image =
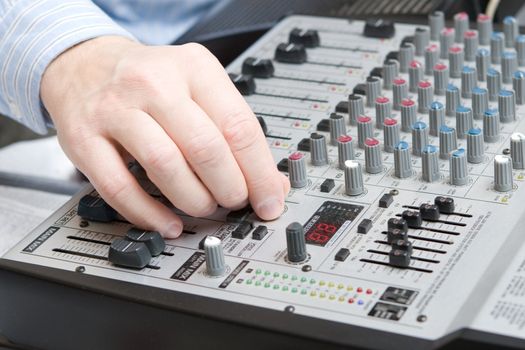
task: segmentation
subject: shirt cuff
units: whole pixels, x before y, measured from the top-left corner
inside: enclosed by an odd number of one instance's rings
[[[101,36],[112,35],[122,36],[133,39],[132,35],[120,27],[95,5],[91,1],[83,0],[66,1],[60,0],[20,0],[9,6],[0,0],[0,12],[4,13],[0,21],[0,87],[0,111],[30,128],[37,133],[44,134],[50,124],[50,120],[40,100],[40,87],[42,76],[47,66],[60,54],[75,45],[84,41]]]

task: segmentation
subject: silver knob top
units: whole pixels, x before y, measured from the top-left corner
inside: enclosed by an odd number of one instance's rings
[[[360,163],[356,161],[352,160],[347,160],[345,163],[345,193],[350,196],[356,196],[361,194],[364,192],[364,188],[362,171],[362,167]]]
[[[212,236],[207,236],[204,242],[204,246],[206,266],[206,271],[208,275],[214,277],[218,276],[222,276],[226,271],[226,266],[223,249],[219,238]]]
[[[450,162],[450,181],[452,185],[459,186],[465,186],[468,182],[468,173],[466,153],[463,148],[459,148],[451,153]]]
[[[499,192],[507,192],[512,190],[513,186],[512,161],[510,157],[503,155],[496,155],[494,159],[494,189]]]

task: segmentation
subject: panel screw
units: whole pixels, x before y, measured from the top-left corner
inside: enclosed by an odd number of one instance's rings
[[[508,148],[504,148],[506,149],[503,149],[502,153],[505,155],[509,155],[510,153],[510,149]]]
[[[423,323],[421,322],[426,322],[427,320],[427,316],[425,315],[420,315],[417,317],[417,321]]]
[[[88,227],[89,226],[89,222],[85,220],[81,220],[83,221],[80,221],[79,226],[82,228]]]
[[[295,307],[290,305],[288,306],[286,306],[284,310],[285,312],[294,313],[295,309]]]
[[[395,196],[399,194],[399,191],[397,189],[394,189],[390,190],[389,194],[393,196]]]
[[[309,265],[305,265],[302,267],[302,271],[304,272],[308,272],[312,270],[312,267]]]
[[[75,270],[76,272],[81,273],[85,272],[85,267],[83,266],[78,266]]]

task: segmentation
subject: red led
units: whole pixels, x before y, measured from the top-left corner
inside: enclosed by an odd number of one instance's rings
[[[289,156],[290,161],[291,160],[298,160],[302,158],[303,156],[303,154],[299,152],[295,152],[293,153]]]
[[[316,104],[314,104],[313,107],[315,109],[317,109],[319,106]]]
[[[451,53],[457,53],[462,51],[462,48],[459,46],[455,45],[451,47],[450,46],[449,51]]]
[[[413,100],[409,99],[404,99],[401,101],[401,105],[405,107],[410,107],[416,104],[415,103]]]
[[[396,85],[402,85],[406,84],[406,80],[402,78],[398,78],[394,79],[393,83]]]
[[[366,292],[366,294],[370,294],[369,295],[373,293],[374,292],[370,289],[367,289]]]
[[[351,298],[349,300],[348,298],[348,303],[351,304],[353,304],[355,301],[355,299]]]
[[[371,118],[367,116],[359,116],[357,119],[358,123],[367,123],[371,122]]]
[[[441,63],[437,63],[434,67],[435,70],[439,70],[439,71],[447,69],[447,66],[445,64]]]
[[[423,88],[427,88],[431,87],[431,83],[428,81],[420,81],[418,84],[419,87]]]
[[[386,97],[383,96],[379,97],[376,99],[376,103],[380,103],[381,104],[390,102],[388,101],[390,100]]]
[[[337,140],[342,143],[352,142],[350,141],[352,141],[352,137],[348,135],[342,135],[340,136],[339,136]]]
[[[366,138],[365,143],[365,145],[371,147],[379,145],[379,141],[377,139],[373,138]]]
[[[357,290],[358,293],[362,293],[363,291],[364,290],[360,287],[358,287]]]
[[[397,120],[392,118],[386,118],[384,121],[384,125],[391,126],[395,125],[397,124]]]

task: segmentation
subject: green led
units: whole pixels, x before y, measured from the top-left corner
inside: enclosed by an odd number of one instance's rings
[[[269,288],[270,287],[270,283],[266,282],[264,285],[265,288]]]
[[[307,290],[306,289],[302,289],[301,292],[302,296],[303,295],[307,294]]]
[[[260,286],[261,284],[261,282],[260,281],[256,281],[255,284],[256,286]]]
[[[307,278],[305,277],[301,277],[301,281],[300,279],[301,282],[306,282],[307,280]]]
[[[270,271],[265,271],[264,274],[265,276],[269,276],[271,274]]]
[[[278,288],[279,290],[279,285],[275,284],[273,287],[273,289],[277,290]]]
[[[276,272],[272,275],[275,277],[279,277],[280,274],[277,272]]]
[[[298,289],[294,287],[291,289],[292,294],[293,293],[297,293]]]
[[[291,278],[292,281],[296,281],[297,280],[297,276],[296,275],[292,275]]]
[[[283,274],[282,277],[283,279],[287,279],[288,277],[288,275],[287,274]]]
[[[311,279],[310,282],[310,284],[315,284],[316,283],[315,279]]]
[[[252,284],[252,280],[251,279],[247,279],[246,282],[246,284],[251,285]]]
[[[288,291],[288,287],[287,286],[283,286],[282,289],[282,291]]]
[[[257,274],[261,274],[262,273],[261,269],[256,269],[255,273]]]

